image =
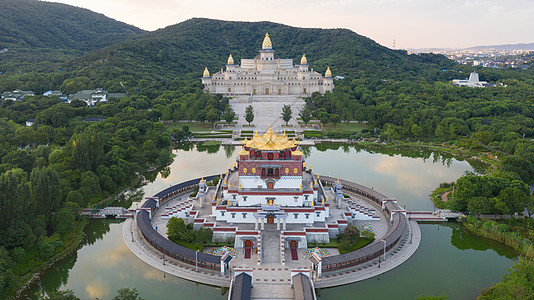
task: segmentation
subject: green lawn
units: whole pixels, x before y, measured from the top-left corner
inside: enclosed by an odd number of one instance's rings
[[[355,133],[364,129],[368,128],[368,125],[364,123],[346,123],[342,122],[344,123],[338,123],[334,125],[334,124],[329,123],[323,126],[323,131],[329,133],[327,132],[338,133]]]

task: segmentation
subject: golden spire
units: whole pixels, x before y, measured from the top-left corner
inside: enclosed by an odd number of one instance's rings
[[[325,78],[327,78],[332,77],[332,73],[329,67],[328,67],[325,73]]]
[[[228,58],[227,63],[228,65],[232,65],[234,64],[234,60],[231,54],[230,54]]]
[[[308,64],[307,59],[305,55],[304,53],[301,59],[300,64],[303,65]]]
[[[263,41],[262,48],[262,49],[266,50],[264,49],[271,50],[272,48],[272,43],[268,33],[267,32]]]
[[[210,74],[207,67],[205,67],[205,69],[203,73],[203,77],[210,77]]]

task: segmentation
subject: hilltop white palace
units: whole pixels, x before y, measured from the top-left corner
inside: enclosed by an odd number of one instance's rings
[[[326,71],[324,78],[320,73],[310,70],[305,54],[301,57],[300,65],[293,65],[293,60],[276,58],[269,35],[266,33],[259,55],[252,59],[241,59],[241,65],[234,64],[234,59],[230,53],[226,66],[226,71],[221,70],[211,76],[206,66],[202,79],[204,86],[204,91],[213,94],[238,95],[287,95],[310,96],[314,91],[323,94],[327,91],[332,91],[334,87],[332,74],[329,67]]]

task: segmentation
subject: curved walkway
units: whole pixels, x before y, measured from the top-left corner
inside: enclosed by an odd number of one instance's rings
[[[408,233],[403,237],[398,246],[386,253],[386,260],[380,262],[380,269],[378,266],[378,259],[354,267],[341,270],[338,272],[333,272],[323,273],[323,276],[314,280],[314,284],[316,288],[324,288],[337,286],[356,282],[374,277],[393,269],[408,260],[416,251],[419,246],[421,239],[421,232],[417,222],[413,221],[408,222],[409,229]]]
[[[338,272],[331,272],[323,273],[323,276],[314,280],[314,284],[316,288],[324,288],[337,286],[351,283],[367,279],[384,273],[398,266],[407,260],[416,252],[421,240],[421,232],[418,224],[414,221],[408,221],[409,229],[407,233],[395,248],[389,251],[386,255],[386,261],[380,261],[380,269],[378,266],[378,259],[354,267],[341,270]],[[128,219],[124,222],[123,229],[123,237],[126,244],[131,251],[140,259],[146,263],[160,270],[172,275],[189,280],[205,284],[224,287],[230,287],[230,275],[222,276],[218,273],[201,270],[196,273],[194,267],[179,263],[169,258],[163,259],[161,253],[147,244],[145,240],[139,235],[135,224],[134,219]],[[282,269],[286,269],[285,265]]]
[[[162,253],[150,246],[139,233],[133,218],[128,218],[123,225],[123,239],[130,250],[140,259],[151,266],[169,274],[192,281],[215,286],[224,287],[230,287],[230,275],[223,276],[215,272],[210,272],[200,268],[198,272],[195,271],[195,267],[178,262],[172,258],[164,257]]]

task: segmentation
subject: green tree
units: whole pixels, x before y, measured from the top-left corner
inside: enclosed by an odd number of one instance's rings
[[[311,119],[312,119],[312,115],[311,110],[307,107],[309,106],[305,106],[299,113],[299,116],[305,124],[306,128]]]
[[[207,119],[211,124],[213,127],[215,123],[216,122],[220,120],[220,111],[214,108],[212,108],[208,111],[207,115]]]
[[[204,123],[206,121],[207,117],[207,111],[203,109],[199,111],[196,115],[196,120],[202,123]]]
[[[338,115],[334,113],[329,116],[330,120],[335,127],[341,120],[341,117]]]
[[[56,291],[48,293],[46,296],[42,295],[39,298],[39,300],[79,300],[79,298],[75,296],[74,292],[71,290],[67,290],[63,291]]]
[[[174,217],[171,217],[167,223],[167,234],[170,240],[180,240],[183,234],[187,229],[183,219]]]
[[[246,107],[245,112],[245,119],[248,123],[249,126],[252,121],[253,123],[254,118],[254,112],[253,107],[254,106],[250,105]]]
[[[222,115],[223,119],[230,125],[231,123],[234,119],[236,115],[236,114],[233,109],[232,109],[230,105],[227,105]]]
[[[70,232],[71,232],[75,225],[75,218],[74,214],[72,210],[67,208],[62,208],[54,215],[52,224],[54,228],[59,234],[63,236]]]
[[[32,205],[36,210],[36,214],[48,216],[51,212],[59,209],[62,199],[60,180],[58,173],[53,168],[34,168],[30,176]]]
[[[80,187],[80,191],[84,196],[86,200],[88,200],[92,198],[101,193],[101,190],[98,176],[91,171],[86,171],[88,172],[83,173],[81,177]]]
[[[290,105],[284,105],[282,108],[281,118],[286,122],[286,125],[288,125],[288,122],[291,120],[292,116],[292,110]]]
[[[139,293],[137,289],[135,288],[129,289],[131,288],[122,288],[117,291],[118,293],[119,294],[112,298],[112,300],[143,300],[143,299],[139,297]]]

